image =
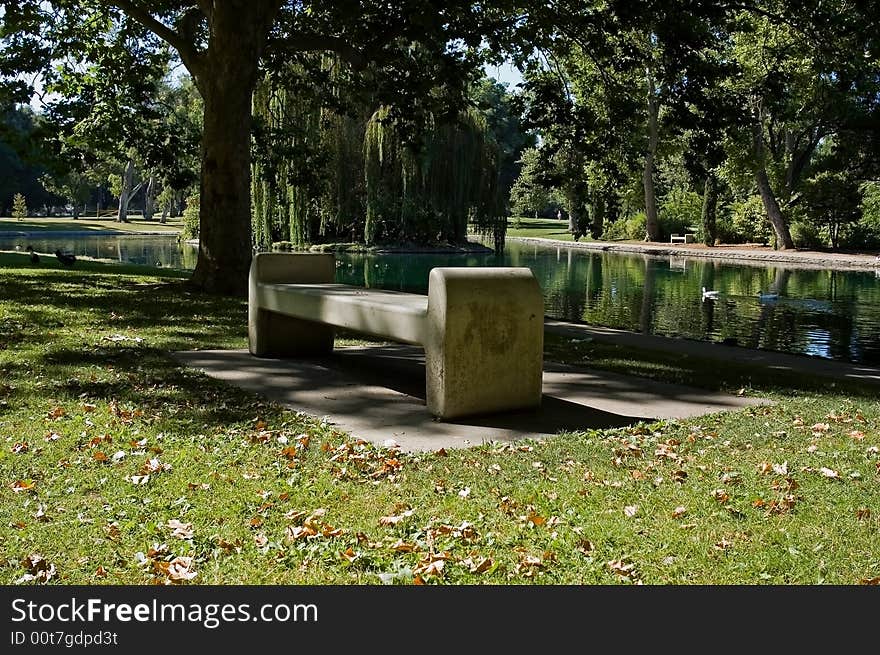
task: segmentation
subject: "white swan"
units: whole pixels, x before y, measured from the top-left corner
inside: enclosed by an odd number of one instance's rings
[[[705,287],[702,287],[702,300],[710,299],[714,299],[718,298],[720,292],[716,290],[707,291]]]

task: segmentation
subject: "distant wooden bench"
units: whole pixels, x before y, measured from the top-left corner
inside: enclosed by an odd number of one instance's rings
[[[434,415],[444,419],[502,411],[537,407],[541,403],[543,366],[543,295],[530,269],[517,267],[436,267],[429,274],[428,295],[371,289],[335,283],[335,255],[322,253],[256,253],[250,269],[248,310],[249,351],[258,357],[288,357],[326,354],[333,350],[335,327],[400,342],[421,345],[425,348],[427,408]]]
[[[693,243],[695,240],[695,235],[692,233],[688,233],[684,234],[671,234],[670,239],[670,243],[674,243],[679,242],[687,244],[688,243]]]

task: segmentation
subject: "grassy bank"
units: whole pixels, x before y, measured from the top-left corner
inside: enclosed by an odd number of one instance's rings
[[[52,218],[28,218],[20,221],[13,218],[0,218],[0,235],[4,232],[30,232],[39,233],[85,231],[111,231],[125,233],[156,232],[166,232],[170,234],[178,232],[182,229],[182,220],[179,218],[169,219],[164,225],[156,220],[148,221],[138,218],[131,218],[128,223],[120,223],[111,218],[81,217],[75,220],[71,217]]]
[[[522,237],[541,238],[566,241],[573,241],[573,236],[568,230],[568,220],[562,220],[541,218],[517,217],[509,220],[506,235],[510,237]]]
[[[48,264],[31,268],[25,255],[0,254],[0,580],[4,583],[118,584],[122,583],[435,584],[764,584],[855,584],[880,580],[880,403],[875,389],[844,386],[647,352],[637,353],[602,344],[547,338],[547,357],[772,398],[774,405],[689,420],[565,434],[548,440],[412,455],[354,442],[330,426],[173,364],[168,351],[203,348],[243,348],[246,344],[246,302],[192,293],[177,272],[87,262],[73,272]]]

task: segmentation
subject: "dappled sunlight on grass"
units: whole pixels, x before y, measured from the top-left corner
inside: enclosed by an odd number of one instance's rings
[[[243,300],[195,294],[176,276],[159,277],[144,268],[94,264],[72,271],[31,268],[5,259],[0,280],[0,578],[6,584],[200,584],[632,584],[856,584],[880,579],[880,402],[875,398],[753,373],[748,389],[775,398],[777,404],[691,419],[567,433],[550,439],[414,454],[356,441],[335,429],[331,418],[309,417],[177,365],[167,354],[175,349],[246,348],[246,304]],[[548,356],[606,368],[733,390],[744,383],[742,371],[583,344],[576,348],[548,337]]]

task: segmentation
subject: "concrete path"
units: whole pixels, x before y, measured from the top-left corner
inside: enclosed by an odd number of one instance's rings
[[[814,357],[725,345],[711,342],[644,334],[546,318],[544,331],[577,339],[589,338],[633,348],[648,350],[657,350],[709,359],[715,359],[766,368],[834,379],[848,380],[871,385],[880,385],[880,368]]]
[[[542,405],[540,409],[443,422],[433,419],[425,405],[423,349],[415,346],[391,345],[381,346],[338,348],[331,356],[313,359],[279,360],[252,357],[246,350],[174,352],[175,359],[213,377],[258,393],[281,404],[316,417],[327,417],[337,428],[378,445],[393,439],[405,451],[428,451],[470,446],[490,441],[509,441],[547,436],[563,431],[624,426],[643,420],[690,417],[765,403],[759,399],[740,397],[643,379],[545,362]]]
[[[796,250],[775,251],[766,247],[754,247],[730,245],[710,248],[698,243],[679,244],[593,241],[581,241],[577,242],[535,237],[516,237],[508,236],[507,240],[553,247],[562,247],[607,252],[615,252],[656,256],[669,256],[724,260],[733,263],[766,267],[768,263],[789,264],[794,268],[875,271],[880,278],[880,255]]]

